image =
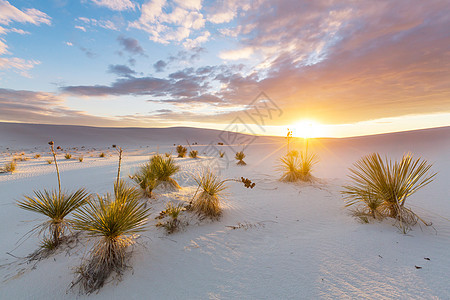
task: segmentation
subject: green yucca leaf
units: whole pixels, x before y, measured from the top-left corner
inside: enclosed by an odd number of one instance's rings
[[[391,216],[395,216],[396,214],[392,207],[404,206],[406,199],[417,191],[433,181],[436,174],[430,172],[432,165],[420,158],[414,159],[412,154],[408,153],[404,155],[400,161],[393,162],[386,158],[384,161],[378,153],[373,153],[362,158],[354,164],[353,168],[349,169],[350,173],[349,177],[353,181],[351,185],[344,186],[345,191],[341,192],[346,196],[348,206],[361,202],[370,203],[374,201],[368,201],[369,198],[376,199],[377,203],[381,202],[387,207],[391,207]]]
[[[86,190],[82,188],[70,194],[68,194],[64,191],[60,193],[55,190],[50,191],[44,190],[43,192],[39,191],[34,191],[35,196],[33,197],[25,196],[25,200],[19,201],[17,202],[18,206],[24,209],[42,214],[54,220],[61,220],[73,211],[87,203],[89,198],[89,194]]]
[[[39,191],[34,191],[35,196],[33,197],[25,196],[25,199],[17,202],[18,206],[24,209],[42,214],[48,217],[50,219],[41,225],[42,231],[46,231],[48,230],[52,238],[54,247],[58,246],[60,240],[65,230],[71,222],[65,218],[70,213],[86,204],[90,198],[90,194],[84,189],[80,189],[70,194],[54,190],[50,191],[44,190],[43,192]]]
[[[144,230],[147,222],[150,208],[146,208],[144,203],[140,203],[138,194],[130,188],[123,188],[115,194],[120,198],[113,199],[109,194],[103,197],[98,195],[96,201],[91,201],[84,207],[75,213],[74,227],[79,230],[85,231],[89,236],[104,237],[110,239],[114,239],[140,232]]]

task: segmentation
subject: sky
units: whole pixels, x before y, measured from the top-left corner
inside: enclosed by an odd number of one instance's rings
[[[157,127],[188,126],[230,130],[259,134],[285,135],[288,127],[297,135],[343,137],[444,126],[450,126],[450,5],[448,0],[337,1],[331,0],[247,0],[213,1],[191,0],[154,0],[146,1],[124,0],[60,0],[12,1],[0,0],[0,121],[51,124],[62,124],[110,127]]]

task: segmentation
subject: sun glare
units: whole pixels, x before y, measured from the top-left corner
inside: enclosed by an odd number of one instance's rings
[[[312,138],[324,136],[324,129],[322,125],[314,121],[310,120],[304,120],[302,121],[297,123],[293,125],[292,132],[293,130],[293,136],[297,137],[308,138]]]

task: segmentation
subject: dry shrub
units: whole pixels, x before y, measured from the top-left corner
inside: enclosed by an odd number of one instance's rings
[[[177,154],[178,152],[178,157],[184,158],[185,157],[187,152],[187,148],[182,146],[183,145],[178,145],[176,148]]]
[[[235,159],[238,160],[237,165],[245,166],[246,164],[243,160],[246,156],[243,151],[239,151],[241,152],[237,152],[235,156]]]

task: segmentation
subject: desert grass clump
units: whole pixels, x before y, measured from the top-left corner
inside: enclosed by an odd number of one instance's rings
[[[175,174],[180,170],[179,166],[175,164],[175,160],[171,157],[167,158],[164,158],[159,154],[152,157],[150,161],[150,171],[153,175],[156,180],[158,185],[162,185],[167,188],[178,189],[182,188],[179,185],[172,177]]]
[[[152,171],[152,167],[150,162],[139,167],[138,171],[133,175],[129,177],[138,185],[142,192],[144,196],[148,198],[152,198],[153,194],[152,195],[153,190],[157,187],[158,183],[156,176]]]
[[[349,176],[352,181],[351,185],[344,186],[343,193],[347,201],[347,207],[359,204],[367,210],[372,217],[379,215],[396,219],[401,230],[405,233],[415,224],[420,220],[427,225],[418,215],[405,206],[407,198],[419,190],[433,181],[436,174],[430,171],[432,165],[420,158],[414,159],[412,154],[408,153],[404,155],[400,161],[383,160],[378,153],[373,153],[362,158],[354,164],[353,168],[349,169],[351,174]]]
[[[12,162],[5,163],[3,167],[0,169],[0,173],[11,173],[11,174],[15,171],[17,167],[17,162],[16,164],[15,160],[10,161]]]
[[[317,155],[314,153],[310,153],[306,151],[302,152],[304,151],[300,152],[300,166],[299,171],[301,175],[301,180],[304,181],[311,181],[313,180],[312,171],[314,165],[318,163],[319,160]]]
[[[187,148],[182,146],[183,145],[178,145],[176,148],[177,154],[178,152],[178,157],[184,158],[185,157],[187,152]]]
[[[246,156],[243,151],[241,151],[236,153],[235,158],[238,162],[237,161],[237,165],[245,166],[246,164],[243,160]]]
[[[17,204],[20,208],[42,214],[49,218],[48,220],[34,229],[40,229],[39,233],[44,232],[44,244],[53,243],[53,248],[56,248],[60,243],[66,231],[71,227],[72,221],[65,217],[88,202],[90,195],[85,189],[81,188],[72,193],[68,193],[61,190],[61,184],[59,171],[56,158],[56,154],[53,147],[54,142],[49,142],[54,159],[58,182],[58,190],[54,190],[48,191],[44,189],[43,191],[34,191],[34,196],[25,196],[25,199],[17,202]]]
[[[198,158],[198,151],[196,150],[191,150],[189,153],[189,157],[194,158]]]
[[[300,153],[300,156],[291,154],[293,150],[285,156],[280,159],[280,165],[278,169],[282,171],[283,173],[280,180],[286,182],[293,182],[302,181],[309,182],[313,180],[312,171],[313,166],[318,162],[318,157],[314,154],[309,154],[305,151]]]
[[[45,161],[49,164],[52,164],[53,162],[53,161],[49,159],[50,160]]]
[[[78,156],[78,161],[81,162],[83,162],[84,159],[81,155],[79,158]]]
[[[94,247],[89,251],[89,256],[76,271],[78,275],[71,286],[79,285],[82,292],[89,294],[98,290],[102,287],[111,274],[115,273],[121,276],[127,267],[127,263],[130,253],[127,251],[130,246],[134,244],[138,233],[144,230],[148,220],[149,210],[139,199],[139,193],[133,188],[127,187],[123,180],[119,180],[119,184],[115,183],[114,195],[98,196],[96,201],[91,201],[84,207],[75,213],[74,227],[79,230],[85,232],[88,236],[94,240]]]
[[[192,203],[192,210],[202,217],[208,217],[213,219],[217,219],[221,216],[222,212],[220,203],[223,199],[225,195],[224,192],[228,187],[226,184],[226,180],[221,180],[218,175],[209,170],[204,170],[202,174],[198,176],[194,177],[194,179],[198,185],[199,194],[194,196]]]
[[[168,157],[166,158],[171,157],[172,153],[170,152],[166,152],[165,155],[165,157]]]
[[[224,151],[219,151],[219,157],[222,158],[224,157],[225,153]]]
[[[182,202],[177,205],[173,204],[172,202],[168,202],[164,211],[161,211],[159,217],[158,215],[157,219],[161,219],[168,218],[168,220],[164,222],[160,222],[155,225],[158,227],[164,227],[169,235],[175,232],[179,229],[181,223],[179,219],[178,219],[182,211],[186,210]]]
[[[41,154],[35,154],[34,157],[36,159],[40,158],[41,156]]]
[[[72,155],[68,153],[66,153],[64,157],[66,157],[64,158],[68,160],[72,158]]]
[[[281,165],[279,168],[283,173],[280,179],[281,181],[288,182],[295,182],[301,180],[302,176],[301,177],[300,166],[300,162],[298,157],[290,155],[286,155],[280,159]]]
[[[99,155],[100,158],[103,158],[107,155],[103,152],[101,152]]]

